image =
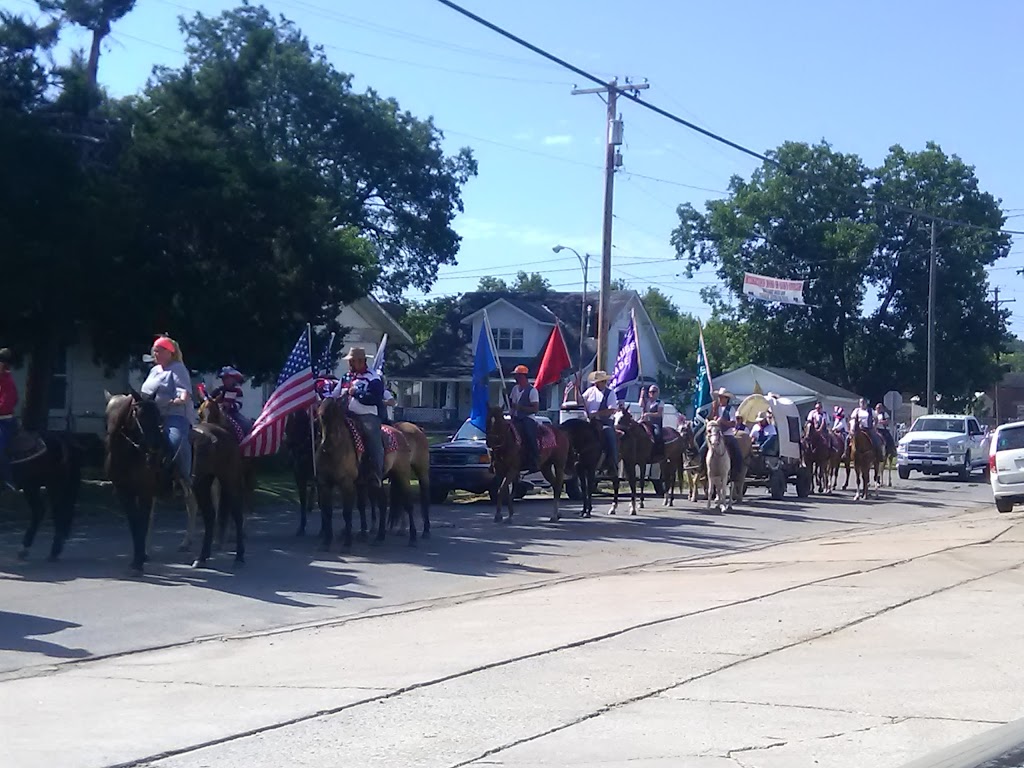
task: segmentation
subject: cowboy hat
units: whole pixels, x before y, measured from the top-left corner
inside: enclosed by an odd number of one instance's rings
[[[768,413],[764,411],[762,411],[757,414],[757,421],[764,421],[768,420]]]
[[[520,374],[527,375],[529,374],[529,370],[527,366],[520,364],[515,367],[512,372],[514,374]]]
[[[350,347],[350,349],[345,359],[347,360],[358,359],[366,359],[366,352],[365,348],[357,346]]]
[[[217,374],[219,378],[223,378],[231,376],[243,379],[244,377],[242,373],[232,366],[228,365],[221,368]]]
[[[611,378],[606,371],[601,370],[597,370],[589,373],[588,380],[592,383],[598,383],[603,381],[607,381]]]
[[[735,396],[724,387],[720,387],[718,391],[714,394],[719,397],[723,396],[731,399]]]

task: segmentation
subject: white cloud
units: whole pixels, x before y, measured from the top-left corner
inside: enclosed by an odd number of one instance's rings
[[[573,140],[573,136],[566,134],[560,134],[556,135],[550,135],[543,138],[542,143],[547,146],[566,145],[571,144]]]

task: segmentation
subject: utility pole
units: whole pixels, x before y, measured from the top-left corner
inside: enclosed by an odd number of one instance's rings
[[[611,265],[614,175],[616,168],[622,165],[622,157],[617,148],[622,142],[623,126],[621,118],[617,116],[617,97],[620,92],[645,90],[649,88],[649,83],[634,84],[627,82],[623,87],[618,85],[616,78],[602,87],[572,90],[572,95],[595,94],[607,93],[607,119],[605,177],[601,275],[599,297],[597,351],[596,370],[607,370],[607,356],[609,321],[609,298],[611,282]]]
[[[934,219],[931,223],[931,238],[928,293],[927,361],[927,414],[933,414],[935,405],[935,302],[936,278],[936,228]]]
[[[1000,367],[999,376],[995,382],[994,393],[994,400],[993,415],[995,422],[995,426],[998,426],[1000,422],[999,403],[999,386],[1002,375],[1002,371]],[[999,299],[1000,288],[996,287],[993,289],[994,297],[994,304],[997,314],[1001,303],[1014,303],[1016,299]],[[1001,352],[997,347],[996,359],[999,366],[1001,359]]]

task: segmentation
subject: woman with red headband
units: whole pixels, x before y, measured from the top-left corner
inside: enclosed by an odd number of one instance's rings
[[[155,363],[141,389],[142,394],[153,399],[160,409],[164,423],[164,430],[170,446],[173,464],[187,487],[191,488],[192,452],[189,438],[193,412],[191,401],[192,386],[189,373],[182,360],[181,350],[176,341],[163,334],[153,342],[152,353]]]

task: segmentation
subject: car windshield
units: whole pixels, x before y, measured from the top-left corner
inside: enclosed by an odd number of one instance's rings
[[[934,431],[956,433],[967,433],[964,419],[942,418],[919,418],[911,428],[910,432],[930,431]]]
[[[467,420],[454,435],[453,440],[485,440],[486,436],[484,432]]]

